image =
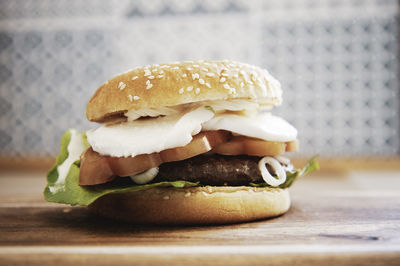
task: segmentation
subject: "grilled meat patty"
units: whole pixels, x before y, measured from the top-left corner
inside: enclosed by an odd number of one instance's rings
[[[226,156],[214,154],[212,155],[201,155],[181,161],[166,163],[159,166],[159,173],[152,182],[183,180],[193,182],[199,182],[203,185],[208,185],[223,186],[221,185],[235,186],[248,185],[250,182],[255,183],[260,183],[264,182],[258,167],[258,163],[261,158],[259,157],[245,156]],[[291,165],[290,164],[286,170],[290,170]],[[268,168],[271,173],[271,169]]]

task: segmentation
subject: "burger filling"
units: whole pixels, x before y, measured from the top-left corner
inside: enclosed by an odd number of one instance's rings
[[[106,124],[96,129],[87,132],[87,140],[91,147],[84,153],[81,159],[79,185],[93,185],[102,184],[123,177],[130,177],[137,184],[165,181],[182,180],[200,183],[206,185],[247,185],[251,183],[266,183],[272,186],[278,186],[286,182],[286,171],[293,170],[288,159],[280,159],[276,157],[287,151],[291,152],[298,151],[297,130],[286,121],[268,113],[259,113],[260,103],[242,100],[211,101],[161,108],[126,112],[126,121]]]
[[[159,187],[185,188],[208,185],[221,186],[227,185],[232,186],[247,186],[289,188],[296,178],[318,168],[318,164],[312,159],[303,169],[293,169],[289,160],[275,153],[297,149],[297,142],[272,142],[241,136],[236,136],[230,132],[224,130],[212,131],[203,131],[195,135],[190,143],[182,147],[178,147],[148,154],[143,154],[132,157],[115,157],[102,155],[95,151],[87,141],[85,133],[80,133],[74,130],[68,130],[61,139],[60,150],[56,163],[47,175],[47,186],[44,192],[46,201],[75,205],[88,206],[98,199],[108,194],[121,193],[134,193],[144,190]],[[83,182],[89,182],[90,185],[78,185]],[[264,152],[268,147],[269,153]],[[274,185],[276,181],[280,185]],[[260,154],[261,150],[265,154]]]

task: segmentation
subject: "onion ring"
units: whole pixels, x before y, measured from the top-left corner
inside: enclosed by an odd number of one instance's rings
[[[276,158],[266,156],[261,159],[258,164],[261,174],[265,182],[270,185],[275,187],[280,185],[286,181],[286,173],[279,162],[275,159]],[[268,170],[266,166],[266,164],[267,164],[272,167],[275,172],[277,176],[277,178],[272,176],[270,172]]]

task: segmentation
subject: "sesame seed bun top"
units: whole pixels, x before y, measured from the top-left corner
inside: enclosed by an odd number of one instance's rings
[[[275,106],[280,104],[282,100],[282,93],[280,83],[265,70],[251,65],[226,60],[222,61],[204,60],[200,61],[190,61],[158,65],[154,65],[133,69],[117,76],[106,82],[99,87],[88,103],[86,113],[88,120],[96,122],[102,122],[113,116],[120,116],[127,111],[169,106],[211,100],[250,99]]]

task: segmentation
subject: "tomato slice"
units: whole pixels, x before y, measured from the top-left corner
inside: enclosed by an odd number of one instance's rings
[[[88,148],[81,156],[80,172],[79,181],[79,185],[92,185],[105,183],[111,181],[115,178],[115,175],[109,164],[106,156],[102,156],[91,148]]]
[[[111,157],[107,156],[108,162],[114,174],[118,176],[128,176],[135,175],[139,173],[143,172],[151,168],[159,166],[163,162],[159,154],[160,153],[153,153],[151,154],[143,154],[132,157]]]
[[[188,144],[182,147],[180,147],[164,150],[160,152],[161,157],[163,162],[167,162],[178,161],[186,159],[205,153],[209,151],[213,148],[227,141],[230,135],[230,133],[226,131],[204,131],[194,136],[192,141]]]
[[[103,156],[89,148],[83,155],[81,160],[79,182],[80,185],[93,185],[105,183],[113,180],[118,176],[126,176],[138,174],[151,168],[159,166],[162,162],[161,158],[158,153],[144,154],[133,157],[117,157]]]
[[[285,143],[287,144],[286,147],[286,152],[298,152],[299,150],[299,142],[296,138],[296,140],[289,142]]]
[[[264,156],[273,156],[282,154],[286,151],[298,151],[298,141],[288,142],[282,142],[268,141],[242,136],[235,136],[228,142],[223,143],[214,148],[213,151],[220,154],[227,155],[246,155],[263,157]]]

